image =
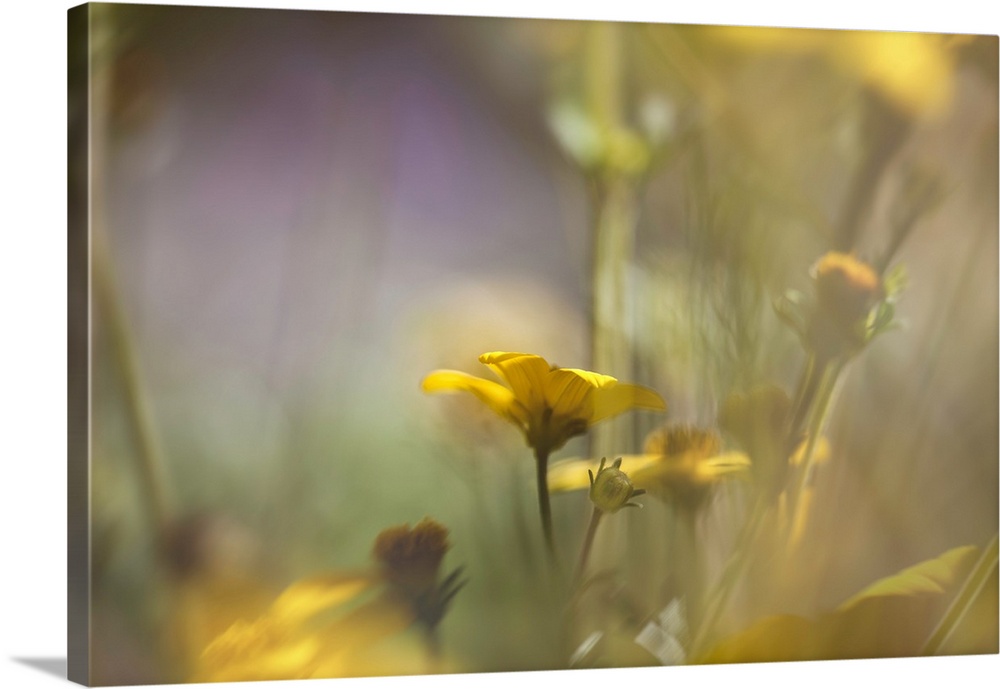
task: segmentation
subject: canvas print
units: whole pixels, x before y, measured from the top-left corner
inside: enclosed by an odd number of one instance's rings
[[[993,36],[89,3],[69,11],[70,676],[83,684],[114,685],[603,668],[998,653],[998,38]]]

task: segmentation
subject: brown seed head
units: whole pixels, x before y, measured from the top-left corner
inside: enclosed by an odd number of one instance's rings
[[[379,533],[374,544],[373,553],[390,581],[408,591],[419,593],[434,586],[443,558],[450,547],[447,528],[430,518],[425,518],[411,529],[408,524],[388,528]]]

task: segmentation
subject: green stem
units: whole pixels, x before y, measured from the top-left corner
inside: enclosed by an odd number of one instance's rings
[[[599,524],[603,513],[599,508],[594,507],[587,531],[583,543],[580,554],[575,580],[577,586],[582,582],[590,555],[597,530]]]
[[[816,354],[810,354],[802,374],[793,404],[788,436],[787,451],[789,455],[794,449],[801,431],[801,427],[816,391],[819,380],[817,373],[822,370],[822,365],[818,362]]]
[[[440,674],[442,671],[442,652],[440,635],[436,626],[426,626],[424,635],[428,674]]]
[[[737,539],[737,548],[726,564],[714,591],[712,598],[706,601],[701,622],[697,626],[697,632],[691,645],[689,656],[696,659],[706,645],[724,607],[733,591],[740,576],[755,551],[752,546],[757,540],[766,510],[767,505],[765,501],[758,501],[754,509]]]
[[[593,369],[625,379],[632,379],[632,355],[627,333],[629,329],[627,319],[633,308],[628,279],[628,268],[635,253],[635,231],[639,209],[636,183],[613,166],[606,165],[594,172],[592,204],[593,218],[591,297],[591,356]],[[623,53],[622,27],[615,23],[595,22],[588,26],[585,38],[583,86],[587,110],[602,135],[609,138],[623,127],[625,120],[621,64]],[[590,436],[590,453],[594,456],[610,456],[631,439],[634,424],[630,417],[622,416],[593,430]]]
[[[996,533],[984,551],[958,594],[952,602],[942,619],[930,636],[921,655],[935,655],[939,653],[955,631],[960,625],[998,566],[998,536]]]
[[[93,291],[119,368],[125,400],[125,407],[137,445],[136,458],[138,474],[146,496],[145,503],[151,522],[159,535],[163,534],[169,520],[169,500],[167,496],[165,471],[147,398],[145,394],[133,341],[113,278],[103,227],[95,222],[92,232]]]
[[[705,591],[701,561],[697,539],[697,512],[679,507],[676,517],[677,528],[675,532],[675,560],[679,589],[685,602],[687,619],[690,628],[699,628],[704,610],[704,602]]]
[[[825,364],[810,415],[807,433],[807,444],[795,484],[789,500],[789,525],[793,525],[796,521],[803,496],[812,479],[814,464],[815,449],[830,411],[834,391],[844,364],[835,361]]]
[[[556,554],[553,530],[550,497],[547,481],[548,450],[535,449],[537,485],[540,515],[543,534],[550,557],[554,563]]]
[[[108,148],[107,133],[108,129],[106,108],[92,106],[90,110],[91,234],[92,292],[98,314],[106,330],[114,362],[118,367],[125,400],[125,410],[135,439],[137,472],[145,495],[143,503],[158,537],[162,537],[170,519],[170,505],[164,464],[147,395],[144,388],[137,351],[117,284],[111,252],[106,211],[106,168],[105,155]],[[110,98],[112,61],[118,46],[112,41],[102,54],[94,57],[95,63],[91,82],[92,102],[100,106],[106,104]],[[116,35],[112,12],[99,5],[94,7],[92,21],[108,36]]]

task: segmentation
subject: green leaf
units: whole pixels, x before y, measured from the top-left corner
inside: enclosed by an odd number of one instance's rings
[[[922,653],[926,640],[944,612],[945,608],[971,568],[977,552],[975,547],[967,546],[950,550],[938,557],[915,565],[873,583],[832,611],[810,618],[782,615],[761,619],[747,629],[722,641],[695,662],[708,663],[763,662],[914,656]]]
[[[893,302],[897,300],[900,294],[904,291],[908,284],[909,280],[908,272],[904,264],[900,263],[893,267],[883,278],[883,284],[885,291],[887,300]]]
[[[950,550],[936,558],[922,562],[888,577],[878,580],[839,606],[838,610],[847,610],[867,599],[889,596],[913,596],[919,594],[940,594],[956,583],[957,574],[966,571],[971,564],[977,551],[976,546],[964,546]]]

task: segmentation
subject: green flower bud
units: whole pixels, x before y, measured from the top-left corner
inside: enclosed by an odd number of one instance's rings
[[[611,466],[605,467],[606,458],[602,458],[601,463],[596,476],[589,470],[591,485],[589,496],[592,502],[600,510],[605,513],[613,513],[626,506],[639,506],[629,502],[632,497],[643,494],[643,489],[636,490],[628,476],[620,468],[622,458],[617,459]]]

